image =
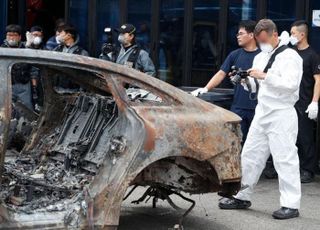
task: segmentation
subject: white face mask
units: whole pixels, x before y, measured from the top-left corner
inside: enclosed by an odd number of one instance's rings
[[[36,46],[41,44],[42,42],[42,38],[40,37],[35,37],[33,41],[33,44],[36,45]]]
[[[119,34],[118,39],[118,41],[122,44],[126,43],[125,42],[125,38],[123,34]]]
[[[55,38],[57,44],[60,44],[59,37],[57,35]]]
[[[267,43],[260,43],[259,45],[262,52],[267,53],[269,53],[273,51],[273,46],[271,44]]]
[[[15,40],[8,40],[7,42],[10,47],[17,47],[19,44],[19,42]]]
[[[63,37],[60,35],[59,34],[56,38],[57,43],[60,44],[64,44],[65,40],[64,37]]]
[[[297,45],[299,41],[297,37],[293,36],[290,37],[290,42],[293,46]]]

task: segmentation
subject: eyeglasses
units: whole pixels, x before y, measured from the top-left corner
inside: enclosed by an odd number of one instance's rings
[[[248,34],[249,33],[245,33],[239,32],[241,33],[237,33],[236,36],[236,37],[241,36]]]

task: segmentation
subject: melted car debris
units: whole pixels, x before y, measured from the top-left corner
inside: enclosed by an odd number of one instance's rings
[[[63,163],[51,161],[48,162],[44,161],[41,162],[40,157],[35,155],[25,155],[12,151],[7,154],[7,159],[5,163],[0,194],[1,199],[6,201],[7,204],[10,208],[19,210],[28,213],[33,210],[43,208],[48,211],[53,211],[62,210],[65,208],[62,204],[52,205],[65,199],[70,199],[82,190],[84,186],[88,184],[92,180],[92,176],[84,173],[80,173],[77,169],[66,171]]]
[[[31,152],[17,151],[14,147],[16,135],[12,135],[12,149],[7,151],[2,178],[2,183],[0,189],[0,199],[4,201],[9,209],[27,213],[31,213],[35,210],[42,212],[68,211],[65,218],[65,223],[73,226],[74,218],[78,219],[80,210],[82,211],[83,215],[88,215],[88,204],[90,199],[86,188],[93,179],[102,163],[108,153],[114,155],[121,154],[126,148],[126,139],[121,136],[111,137],[109,148],[104,151],[95,152],[94,148],[97,144],[96,142],[100,137],[105,129],[111,125],[117,114],[115,103],[110,97],[95,96],[83,94],[72,103],[66,104],[65,109],[66,116],[64,121],[51,133],[43,137],[39,145]],[[26,119],[25,112],[12,120],[12,132],[16,132],[18,128],[19,120]],[[69,206],[70,200],[78,203],[69,210]],[[29,135],[31,131],[29,127],[22,135]],[[29,124],[35,125],[31,121]]]
[[[9,148],[13,148],[17,150],[17,151],[21,151],[26,142],[27,139],[31,133],[33,128],[37,125],[38,114],[31,110],[22,103],[19,101],[15,101],[12,105],[12,118],[10,123],[9,142]]]
[[[149,101],[161,103],[162,101],[163,100],[159,97],[153,94],[149,91],[143,89],[135,88],[128,88],[126,91],[126,93],[131,101],[137,101],[135,100],[142,101]]]
[[[13,104],[13,113],[11,122],[10,141],[10,150],[7,151],[2,178],[2,185],[0,189],[0,199],[4,201],[8,208],[27,213],[31,213],[35,210],[40,211],[63,211],[69,208],[65,201],[72,199],[78,201],[79,205],[74,207],[65,217],[65,222],[69,224],[73,221],[72,216],[78,216],[81,208],[84,215],[88,215],[88,196],[86,188],[93,179],[106,156],[109,154],[113,164],[117,163],[116,158],[126,150],[127,142],[126,138],[122,136],[115,136],[110,138],[108,151],[99,152],[93,151],[104,130],[113,126],[117,117],[117,110],[113,98],[82,93],[73,103],[66,104],[64,111],[67,115],[65,119],[53,132],[46,135],[32,152],[20,152],[32,130],[36,125],[37,115],[18,102]],[[135,98],[147,98],[147,94],[140,95],[140,89],[129,89],[128,96],[135,93]]]

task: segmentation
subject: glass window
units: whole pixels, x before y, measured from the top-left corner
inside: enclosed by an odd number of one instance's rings
[[[88,0],[80,0],[82,1],[76,0],[69,0],[69,5],[68,22],[70,23],[76,27],[79,33],[80,37],[80,45],[86,49],[88,49]]]
[[[151,2],[153,1],[147,0],[128,0],[128,18],[127,22],[134,25],[137,29],[136,41],[141,47],[142,48],[149,52],[150,52],[150,35],[151,7]]]
[[[278,28],[279,34],[283,31],[285,30],[289,32],[291,28],[291,24],[296,20],[295,12],[296,14],[296,6],[295,1],[290,0],[276,1],[269,0],[268,2],[267,9],[267,18],[269,18],[273,20],[276,24]]]
[[[158,57],[159,61],[158,66],[159,66],[158,71],[159,78],[164,81],[168,82],[176,86],[180,86],[182,79],[182,52],[183,46],[184,24],[184,0],[162,0],[160,7],[159,37],[159,44]]]
[[[2,15],[2,19],[0,21],[0,41],[2,42],[5,38],[5,30],[7,18],[7,1],[1,1],[0,4],[0,15]]]
[[[114,28],[118,28],[120,23],[120,16],[119,1],[115,0],[107,0],[109,1],[102,0],[98,0],[97,3],[97,36],[98,40],[97,45],[97,54],[100,54],[103,43],[107,42],[107,35],[104,31],[104,29],[108,27],[114,29]],[[116,39],[116,35],[117,34],[113,33],[113,40],[115,43]]]
[[[312,20],[310,24],[311,25],[309,37],[311,47],[312,46],[320,55],[320,26],[316,24],[312,23]],[[311,21],[313,18],[313,16],[320,18],[320,1],[318,0],[312,0],[310,3],[310,11]],[[314,12],[315,10],[319,10],[315,12]],[[317,13],[319,15],[316,15]],[[313,15],[314,13],[315,15]]]
[[[227,43],[227,53],[228,53],[238,48],[238,44],[237,42],[236,35],[238,31],[238,25],[240,21],[247,20],[256,20],[256,14],[257,0],[245,0],[241,1],[237,0],[229,0],[228,13],[228,22]]]
[[[26,29],[29,30],[32,26],[37,25],[42,27],[44,33],[45,39],[49,39],[51,36],[55,35],[55,21],[58,19],[64,18],[65,12],[65,0],[54,0],[56,1],[40,0],[36,1],[32,0],[26,0]]]
[[[218,69],[219,61],[219,57],[220,51],[218,43],[219,27],[219,13],[220,11],[219,0],[212,1],[204,0],[194,0],[193,27],[193,34],[192,61],[192,78],[191,85],[198,86],[202,86],[206,84],[210,79],[214,73]]]

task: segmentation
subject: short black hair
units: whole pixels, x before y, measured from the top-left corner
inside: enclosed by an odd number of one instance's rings
[[[309,23],[307,21],[303,20],[299,20],[295,21],[294,23],[292,23],[291,27],[304,25],[308,27],[309,27]]]
[[[238,28],[241,29],[239,28],[243,28],[249,33],[253,33],[256,25],[256,21],[250,20],[244,20],[240,22]]]
[[[66,24],[64,25],[63,25],[58,28],[58,32],[64,31],[65,32],[71,34],[72,37],[75,41],[78,35],[78,32],[75,27],[71,26],[73,25]]]
[[[6,29],[6,33],[10,32],[13,33],[18,33],[20,36],[22,33],[22,29],[20,25],[15,24],[11,24],[7,26]]]
[[[62,18],[60,18],[56,20],[55,23],[55,31],[58,31],[58,28],[61,27],[61,26],[66,24],[65,20]]]
[[[297,20],[299,21],[295,21],[291,26],[292,27],[299,27],[301,30],[301,27],[303,31],[299,31],[301,32],[305,32],[306,35],[308,35],[309,27],[309,23],[307,21],[303,20]]]

